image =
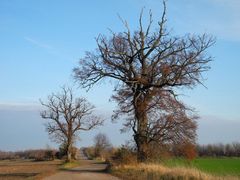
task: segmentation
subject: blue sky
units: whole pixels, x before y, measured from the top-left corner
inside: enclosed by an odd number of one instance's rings
[[[76,66],[79,59],[83,56],[85,51],[96,49],[95,37],[100,33],[109,34],[108,27],[117,32],[123,30],[118,14],[129,22],[131,28],[136,29],[140,12],[143,7],[146,14],[151,8],[155,20],[160,17],[162,10],[162,4],[160,0],[124,0],[120,1],[106,0],[72,1],[62,0],[42,1],[18,0],[0,0],[0,80],[1,84],[0,95],[0,149],[12,150],[43,147],[47,144],[55,145],[49,141],[39,114],[40,107],[39,98],[44,99],[52,92],[58,91],[60,86],[66,84],[73,84],[72,69]],[[167,10],[168,26],[173,34],[182,35],[189,33],[200,34],[205,32],[211,34],[217,38],[215,46],[208,50],[215,59],[211,64],[212,69],[205,74],[207,89],[199,86],[193,90],[184,90],[183,100],[191,106],[195,107],[198,114],[203,118],[199,121],[198,138],[198,143],[207,143],[239,141],[240,137],[239,129],[240,125],[240,116],[239,112],[240,102],[239,60],[240,54],[240,0],[201,0],[197,1],[187,0],[167,0]],[[87,93],[83,90],[77,90],[77,95],[87,97],[96,107],[98,113],[103,113],[107,120],[106,126],[89,133],[81,133],[82,139],[78,145],[88,145],[92,143],[91,138],[99,131],[106,132],[116,146],[128,139],[130,135],[122,135],[118,132],[121,124],[110,124],[109,117],[116,104],[108,101],[112,93],[112,87],[106,83],[97,86]]]

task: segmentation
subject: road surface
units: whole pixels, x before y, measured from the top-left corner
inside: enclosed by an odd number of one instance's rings
[[[107,166],[106,164],[95,162],[97,161],[91,160],[81,160],[82,165],[78,167],[68,170],[64,170],[51,176],[45,178],[44,180],[80,180],[78,179],[87,180],[119,180],[118,178],[106,173],[105,170]]]

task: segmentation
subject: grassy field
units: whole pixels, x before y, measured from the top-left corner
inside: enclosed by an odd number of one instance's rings
[[[180,158],[178,159],[174,159],[162,160],[161,162],[136,164],[121,165],[112,167],[112,173],[117,176],[123,179],[129,180],[136,179],[140,180],[147,179],[151,180],[166,179],[183,179],[181,180],[190,179],[199,179],[210,180],[214,179],[221,180],[231,180],[240,179],[240,158],[198,158],[192,161],[188,161]]]
[[[228,175],[239,176],[240,178],[240,158],[198,158],[194,160],[189,162],[189,161],[182,159],[177,159],[165,160],[164,163],[166,165],[169,167],[175,167],[182,166],[187,167],[196,168],[204,172],[211,173],[209,174],[224,176]]]
[[[0,162],[0,179],[3,180],[12,180],[31,179],[40,179],[44,177],[52,174],[56,172],[59,168],[59,167],[62,163],[63,162],[58,160],[52,161],[46,161],[38,162],[27,160],[3,160],[1,161]]]

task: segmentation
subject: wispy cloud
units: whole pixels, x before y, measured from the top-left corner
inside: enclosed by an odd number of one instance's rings
[[[29,43],[33,45],[34,46],[41,48],[51,54],[56,55],[54,56],[59,56],[63,54],[58,51],[60,50],[58,50],[54,47],[44,42],[43,42],[31,37],[25,36],[24,39],[25,40]]]
[[[29,37],[25,36],[27,37],[24,37],[25,40],[32,44],[41,48],[48,49],[49,50],[53,50],[54,48],[48,44],[41,42],[33,38]]]

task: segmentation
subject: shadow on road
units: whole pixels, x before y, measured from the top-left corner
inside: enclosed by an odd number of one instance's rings
[[[88,180],[117,180],[119,179],[115,177],[110,175],[107,170],[108,165],[105,163],[100,162],[93,160],[80,160],[79,162],[79,166],[74,168],[68,169],[64,169],[60,172],[54,175],[45,178],[45,180],[77,180],[81,179]]]
[[[2,178],[14,178],[12,177],[17,178],[26,178],[33,177],[39,174],[40,173],[6,173],[2,174],[1,172],[0,176],[0,180]]]

